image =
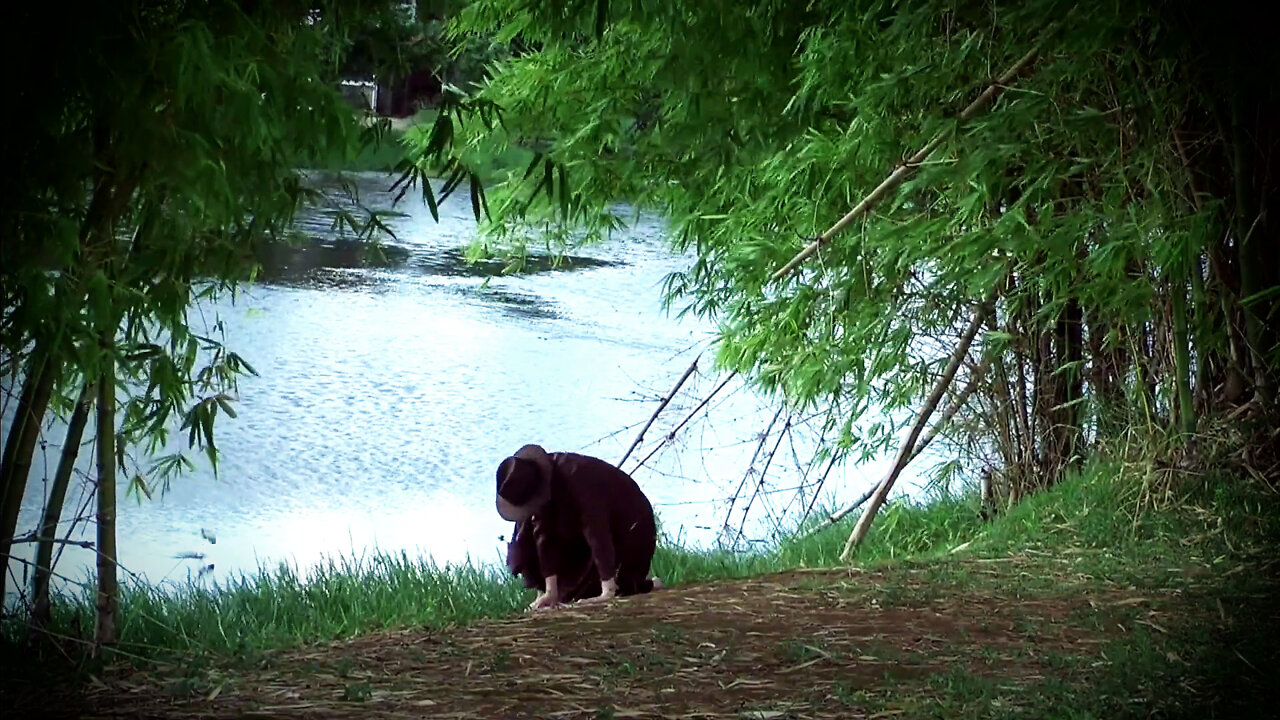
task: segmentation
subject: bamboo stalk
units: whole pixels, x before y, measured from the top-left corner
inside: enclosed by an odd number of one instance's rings
[[[674,386],[662,400],[658,407],[653,413],[634,439],[631,445],[617,465],[619,469],[643,439],[645,434],[668,405],[682,386],[696,369],[701,356],[700,353],[687,368]]]
[[[1209,354],[1206,350],[1207,321],[1207,295],[1201,271],[1200,252],[1188,248],[1190,257],[1188,270],[1191,278],[1194,327],[1193,337],[1200,355],[1196,364],[1195,387],[1192,394],[1201,396],[1206,404],[1210,403],[1212,394],[1209,377]],[[1202,212],[1202,205],[1194,175],[1191,170],[1189,159],[1177,130],[1172,133],[1174,143],[1186,173],[1188,186],[1191,196],[1191,205],[1196,212]],[[1207,246],[1205,255],[1211,258]]]
[[[58,464],[38,533],[37,560],[33,583],[33,609],[31,619],[33,627],[42,627],[51,619],[51,605],[49,589],[54,544],[61,542],[95,550],[93,543],[77,543],[68,539],[59,540],[56,536],[57,526],[62,514],[66,495],[96,392],[96,387],[91,380],[85,378],[65,435]]]
[[[1013,407],[1011,381],[1004,360],[1005,349],[991,354],[991,361],[993,376],[990,386],[990,406],[982,410],[996,419],[1000,437],[997,442],[999,450],[1003,458],[1004,467],[1011,468],[1016,465],[1017,449],[1020,445],[1017,414]],[[996,315],[992,313],[988,318],[987,324],[991,331],[999,331],[999,326]],[[980,394],[979,399],[984,400]]]
[[[38,339],[31,353],[14,417],[11,423],[0,461],[0,552],[0,603],[4,597],[8,575],[7,564],[10,559],[11,540],[15,535],[35,449],[41,433],[41,424],[49,406],[56,379],[61,370],[61,363],[52,356],[48,341]]]
[[[975,367],[969,381],[954,402],[949,404],[938,423],[934,424],[929,433],[918,444],[913,450],[911,455],[907,462],[913,461],[942,431],[951,421],[957,413],[966,403],[985,375],[985,362]]]
[[[1170,279],[1168,283],[1172,307],[1172,331],[1174,347],[1175,391],[1176,398],[1175,429],[1182,437],[1183,442],[1188,442],[1195,431],[1196,425],[1190,370],[1191,350],[1187,314],[1186,288],[1183,282]]]
[[[976,310],[972,320],[951,356],[942,376],[932,391],[900,449],[892,469],[879,484],[871,496],[870,505],[861,515],[842,551],[841,560],[847,562],[852,556],[852,552],[864,539],[876,514],[885,501],[895,481],[911,460],[916,443],[933,413],[951,384],[973,341],[991,308],[996,292],[994,287]]]
[[[1033,362],[1032,356],[1026,352],[1025,345],[1027,341],[1027,313],[1021,308],[1018,313],[1018,335],[1022,351],[1014,354],[1017,364],[1016,370],[1017,414],[1022,430],[1022,442],[1019,448],[1020,457],[1017,495],[1011,495],[1011,504],[1024,492],[1028,475],[1034,467],[1038,432],[1036,425],[1037,417],[1031,410],[1033,399],[1029,394],[1027,375],[1028,366]]]
[[[118,596],[119,592],[116,559],[116,459],[115,390],[116,374],[114,337],[108,334],[115,326],[108,322],[102,336],[102,343],[107,350],[97,387],[96,430],[97,494],[97,571],[96,616],[94,642],[95,649],[117,644],[118,639]]]
[[[1021,440],[1017,423],[1017,414],[1013,407],[1012,395],[1008,373],[1001,354],[997,354],[993,360],[995,376],[992,385],[992,406],[990,411],[994,413],[998,420],[1000,434],[1000,449],[1006,469],[1014,467],[1017,461]]]
[[[852,222],[868,212],[903,182],[942,145],[951,130],[943,130],[891,173],[859,203],[825,232],[811,242],[771,276],[770,281],[776,281],[791,273]],[[1038,54],[1043,39],[986,88],[983,92],[960,113],[959,121],[967,121],[991,104],[1010,82],[1029,67]]]

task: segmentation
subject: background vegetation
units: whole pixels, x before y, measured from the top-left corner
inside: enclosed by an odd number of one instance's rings
[[[468,151],[518,144],[539,153],[526,169],[472,203],[487,220],[479,251],[518,254],[531,243],[567,247],[601,238],[627,222],[617,199],[669,216],[675,247],[697,255],[690,269],[668,278],[667,303],[719,323],[719,367],[744,374],[794,412],[825,412],[826,455],[869,457],[891,450],[916,409],[919,413],[899,451],[909,461],[923,437],[940,437],[953,457],[942,477],[980,487],[987,513],[999,512],[1052,485],[1092,456],[1135,457],[1167,467],[1232,467],[1232,477],[1277,475],[1276,376],[1280,358],[1280,229],[1274,219],[1280,97],[1274,75],[1280,56],[1259,32],[1267,17],[1247,4],[1177,2],[1137,8],[1102,2],[971,3],[765,3],[733,14],[710,2],[564,2],[534,6],[506,0],[481,0],[467,5],[452,28],[455,37],[508,37],[523,50],[493,64],[487,80],[416,140],[411,179],[429,167],[465,175]]]

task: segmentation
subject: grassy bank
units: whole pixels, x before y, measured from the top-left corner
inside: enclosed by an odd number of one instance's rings
[[[348,148],[335,148],[327,157],[309,161],[296,161],[295,165],[305,166],[317,170],[334,172],[338,171],[351,172],[392,172],[405,156],[404,129],[388,128],[378,139],[354,139]]]
[[[437,115],[435,109],[425,109],[411,119],[395,121],[378,140],[354,141],[350,147],[335,150],[328,157],[312,162],[298,163],[324,171],[367,172],[392,172],[407,157],[406,139],[412,140],[421,133],[429,130]],[[485,185],[491,185],[505,178],[512,172],[523,173],[533,158],[533,152],[517,145],[506,144],[500,147],[470,147],[463,152],[463,162],[477,171]]]
[[[239,655],[352,636],[384,628],[449,626],[519,614],[532,595],[501,569],[468,565],[442,567],[402,554],[337,559],[318,569],[307,583],[286,566],[245,577],[222,587],[192,585],[175,591],[133,586],[123,590],[119,650],[130,657],[159,658],[175,654],[220,656]],[[1280,534],[1276,514],[1265,512],[1276,504],[1247,482],[1198,483],[1182,488],[1181,501],[1169,509],[1138,512],[1141,486],[1110,465],[1044,492],[990,523],[981,523],[972,498],[941,498],[925,504],[896,503],[886,507],[858,557],[858,564],[868,568],[949,557],[1000,557],[1032,554],[1070,556],[1082,571],[1104,578],[1137,581],[1151,566],[1194,559],[1211,564],[1270,546]],[[688,550],[669,543],[660,547],[654,561],[654,572],[672,586],[753,576],[799,568],[835,567],[851,525],[849,520],[812,536],[784,541],[775,548],[752,554]],[[55,605],[54,634],[73,638],[92,625],[92,604],[88,596]],[[25,628],[12,623],[3,630],[10,644],[21,636]]]
[[[229,656],[342,638],[382,629],[419,626],[442,627],[519,614],[534,596],[502,568],[469,564],[442,566],[403,553],[337,557],[316,569],[305,582],[290,565],[265,568],[222,585],[196,584],[162,589],[131,584],[122,589],[119,651],[134,658],[162,658],[177,654]],[[847,521],[803,540],[788,540],[767,551],[750,554],[689,549],[668,541],[660,545],[653,561],[653,573],[670,585],[743,578],[798,568],[835,567],[850,526]],[[864,564],[946,551],[981,529],[973,502],[962,498],[948,498],[921,505],[900,503],[887,506],[860,557]],[[93,622],[92,596],[85,594],[54,605],[53,633],[74,638]],[[19,623],[3,628],[6,641],[17,641],[26,629]]]
[[[514,142],[500,129],[490,133],[474,133],[487,135],[488,141],[480,145],[470,144],[462,152],[462,161],[468,167],[474,169],[485,186],[490,186],[506,178],[513,173],[522,174],[528,167],[534,156],[533,152]],[[405,132],[410,142],[424,144],[438,116],[437,109],[423,109],[407,124]],[[471,136],[476,128],[459,129],[454,127],[454,138]],[[477,119],[469,119],[468,123],[479,123]]]
[[[221,718],[275,707],[285,692],[308,717],[346,716],[360,702],[373,714],[420,713],[423,702],[451,717],[501,716],[501,711],[476,702],[524,686],[548,713],[568,706],[592,708],[584,717],[645,716],[642,704],[666,711],[673,676],[697,686],[704,716],[817,718],[849,716],[1063,718],[1243,716],[1276,692],[1271,671],[1277,662],[1280,518],[1274,490],[1254,480],[1183,475],[1176,488],[1152,471],[1103,467],[1059,485],[982,524],[970,498],[887,506],[853,570],[810,570],[835,566],[850,523],[749,556],[661,547],[653,566],[673,588],[651,598],[588,613],[553,613],[534,622],[489,627],[476,620],[519,616],[531,593],[500,571],[470,566],[439,568],[402,555],[335,561],[306,584],[288,569],[270,571],[217,590],[194,588],[168,594],[132,587],[122,599],[122,642],[114,663],[80,662],[80,678],[99,677],[60,711],[69,717],[107,707],[176,718],[217,698]],[[38,707],[54,673],[20,653],[7,656],[6,676],[18,707]],[[58,607],[55,630],[68,635],[92,617],[87,600]],[[582,663],[570,668],[538,660],[541,646],[558,647]]]

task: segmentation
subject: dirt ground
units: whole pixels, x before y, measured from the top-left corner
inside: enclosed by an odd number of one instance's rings
[[[1015,564],[976,560],[954,564],[950,571],[970,578],[955,586],[939,580],[937,570],[897,571],[891,583],[875,570],[801,571],[739,581],[671,588],[601,607],[561,609],[544,614],[444,630],[416,629],[367,635],[349,641],[268,654],[236,667],[174,667],[110,672],[80,693],[60,698],[20,698],[16,701],[17,716],[73,715],[82,717],[499,718],[876,718],[918,713],[933,688],[991,677],[1016,704],[1017,689],[1053,678],[1072,685],[1085,682],[1106,641],[1127,626],[1108,619],[1111,610],[1124,609],[1129,620],[1159,626],[1160,606],[1172,598],[1083,581],[1078,586],[1027,591]],[[970,579],[983,574],[994,582],[976,583]]]

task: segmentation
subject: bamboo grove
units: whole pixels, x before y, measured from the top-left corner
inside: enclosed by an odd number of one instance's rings
[[[1280,101],[1275,75],[1280,63],[1262,16],[1231,4],[1066,2],[768,2],[739,7],[709,2],[524,2],[485,0],[470,5],[453,28],[459,36],[486,35],[509,41],[517,50],[418,139],[408,179],[442,167],[460,176],[463,150],[519,144],[541,152],[528,169],[473,202],[489,219],[478,251],[518,253],[530,243],[588,243],[627,222],[611,202],[621,200],[668,215],[677,249],[693,254],[691,269],[671,276],[665,289],[672,307],[714,318],[721,328],[717,362],[800,408],[827,407],[834,453],[885,451],[896,439],[895,424],[865,418],[898,417],[922,406],[968,323],[978,321],[981,331],[923,420],[938,410],[927,439],[942,436],[994,511],[1054,482],[1093,454],[1140,448],[1160,464],[1231,461],[1242,472],[1274,477],[1280,241],[1276,212]],[[1228,433],[1232,443],[1196,442]]]
[[[0,277],[3,305],[0,369],[3,373],[6,423],[0,501],[0,597],[13,588],[38,626],[49,617],[49,588],[56,531],[83,519],[64,517],[64,502],[82,444],[93,437],[96,538],[84,544],[97,553],[95,645],[112,644],[117,636],[116,502],[124,493],[150,497],[191,464],[173,435],[217,462],[214,423],[219,415],[233,415],[236,379],[254,369],[224,344],[218,319],[202,315],[200,305],[251,277],[263,243],[288,239],[297,208],[322,199],[306,185],[299,166],[349,149],[366,132],[336,90],[338,63],[353,28],[377,3],[190,3],[177,0],[55,8],[24,4],[4,23],[8,67],[15,69],[8,93],[16,103],[3,152]],[[37,445],[56,417],[64,422],[63,448],[38,527],[19,534],[18,520]],[[35,568],[9,554],[15,543],[38,543]],[[377,230],[381,220],[346,216],[340,219],[365,234]],[[37,53],[21,36],[50,38]]]

